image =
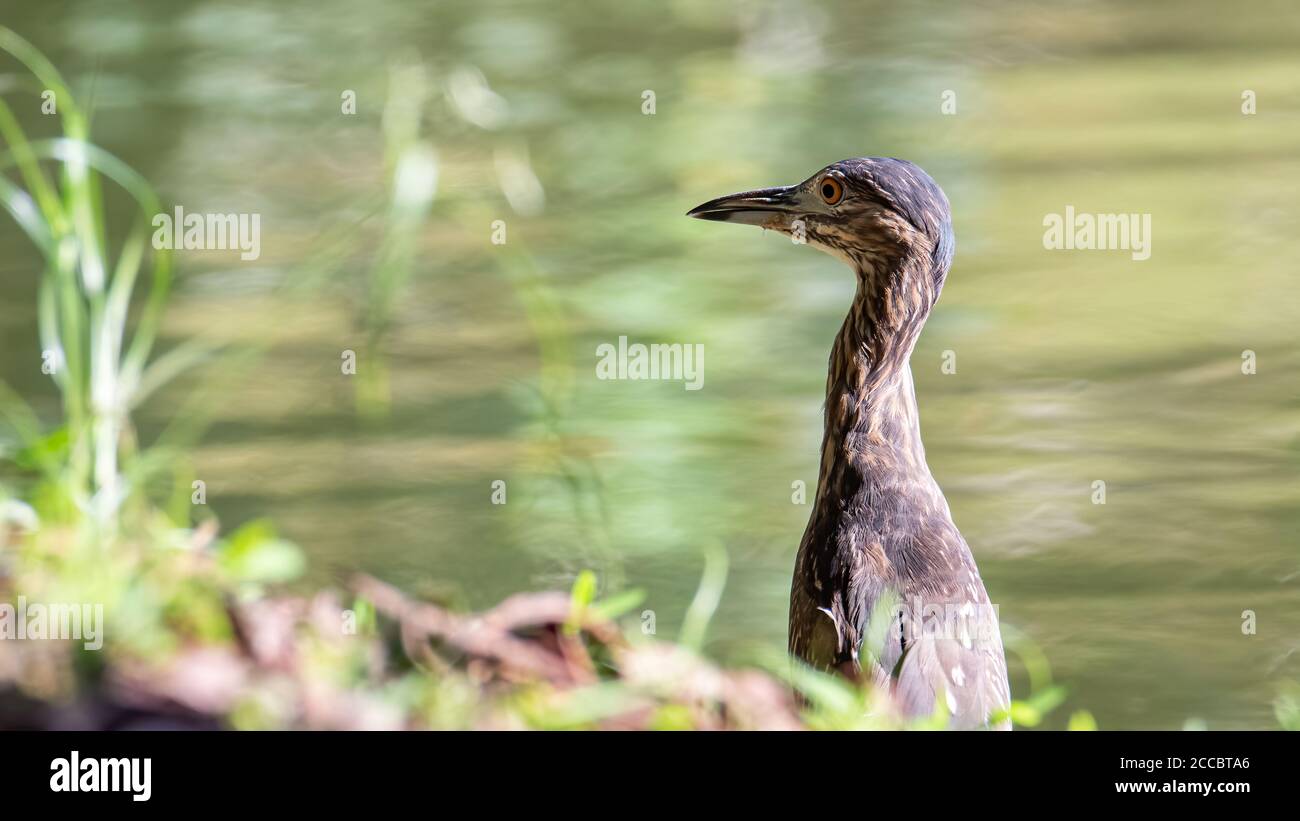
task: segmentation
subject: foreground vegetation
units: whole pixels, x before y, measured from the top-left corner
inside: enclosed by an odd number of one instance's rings
[[[598,599],[596,577],[581,573],[569,591],[519,594],[480,614],[466,614],[410,597],[377,579],[359,576],[344,591],[294,588],[306,564],[301,550],[261,520],[224,533],[215,519],[196,517],[194,480],[184,458],[188,419],[181,412],[160,438],[140,443],[130,414],[174,376],[236,356],[183,340],[159,355],[155,342],[174,277],[170,253],[148,245],[150,218],[164,208],[146,181],[89,141],[89,122],[53,66],[15,34],[0,27],[0,47],[30,71],[22,103],[37,104],[44,90],[52,91],[63,133],[54,139],[30,140],[6,102],[0,99],[0,203],[44,258],[37,311],[43,367],[59,389],[60,408],[37,408],[0,384],[0,601],[97,603],[106,615],[103,648],[87,649],[82,641],[14,641],[0,647],[0,727],[465,728],[928,728],[942,722],[901,720],[884,695],[772,659],[760,668],[723,670],[698,652],[720,581],[710,573],[678,643],[645,637],[632,615],[640,600],[633,590]],[[382,344],[385,320],[409,270],[409,237],[420,225],[428,202],[394,209],[366,317],[374,345]],[[1023,650],[1032,695],[1014,706],[1011,717],[1023,726],[1036,726],[1063,698],[1041,657]],[[359,388],[358,414],[381,421],[388,401],[382,369]],[[391,168],[422,147],[408,135],[390,134]],[[110,214],[104,189],[124,190],[134,206]],[[1068,724],[1087,729],[1093,720],[1080,712]]]

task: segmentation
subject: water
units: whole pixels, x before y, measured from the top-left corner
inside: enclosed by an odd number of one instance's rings
[[[772,234],[684,219],[687,208],[724,192],[797,181],[831,160],[866,154],[908,157],[926,167],[951,195],[958,238],[957,264],[913,359],[928,457],[1004,618],[1040,646],[1076,707],[1090,708],[1103,728],[1273,726],[1271,703],[1281,683],[1300,677],[1300,389],[1295,260],[1300,256],[1298,10],[1277,4],[1075,2],[1048,11],[1012,4],[831,4],[268,2],[39,3],[4,9],[3,20],[43,48],[95,109],[95,137],[189,211],[260,212],[263,256],[250,264],[222,252],[188,252],[166,331],[170,343],[193,336],[272,346],[231,380],[202,370],[155,399],[138,418],[147,440],[200,388],[215,422],[189,456],[224,527],[267,515],[311,554],[314,581],[336,581],[361,568],[423,593],[483,607],[516,590],[568,585],[577,570],[596,568],[607,587],[643,587],[661,635],[675,635],[712,543],[727,548],[731,569],[706,649],[738,662],[783,646],[790,570],[809,509],[791,502],[792,482],[815,484],[826,354],[852,293],[852,274],[837,262]],[[437,195],[391,305],[383,356],[371,350],[367,309],[387,211],[385,138],[380,126],[393,64],[426,66],[429,94],[417,121],[437,155]],[[35,256],[8,221],[0,223],[0,376],[52,416],[57,405],[39,370],[34,315]],[[703,343],[707,352],[703,391],[676,383],[596,380],[595,347],[623,335],[640,342]],[[1065,209],[1152,214],[1152,256],[1044,250],[1041,220]],[[360,351],[359,370],[386,368],[390,404],[357,398],[359,378],[340,374],[341,351]],[[50,133],[33,97],[21,120],[34,135]],[[343,90],[356,91],[357,115],[339,113]],[[1240,113],[1244,89],[1257,93],[1258,114]],[[507,505],[489,503],[495,480],[506,482]],[[957,114],[939,113],[944,91],[956,92]],[[1242,351],[1256,352],[1258,373],[1242,374]],[[1257,635],[1242,635],[1243,610],[1256,613]],[[493,221],[505,220],[507,244],[492,245]],[[407,74],[395,86],[409,97],[421,86]],[[956,374],[941,373],[944,351],[956,353]],[[655,92],[655,114],[642,114],[644,90]],[[1093,504],[1095,481],[1105,481],[1105,505]]]

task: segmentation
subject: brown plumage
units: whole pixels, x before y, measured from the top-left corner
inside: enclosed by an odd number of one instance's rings
[[[798,185],[747,192],[713,200],[690,211],[689,216],[772,228],[844,260],[857,272],[856,296],[833,345],[829,363],[820,472],[814,507],[797,555],[790,604],[789,651],[812,666],[857,678],[865,675],[892,692],[899,707],[910,715],[932,715],[936,709],[946,711],[953,727],[1007,726],[1004,714],[1009,702],[1005,657],[994,614],[971,552],[952,520],[945,498],[926,466],[909,359],[925,321],[939,295],[952,260],[954,244],[947,196],[922,169],[897,159],[859,158],[834,163]]]

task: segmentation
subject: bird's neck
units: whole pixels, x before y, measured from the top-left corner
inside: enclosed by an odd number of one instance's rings
[[[909,360],[929,309],[932,295],[873,287],[870,275],[860,275],[858,293],[833,346],[828,376],[822,468],[838,464],[861,475],[869,484],[887,486],[932,485],[921,438],[918,412]]]

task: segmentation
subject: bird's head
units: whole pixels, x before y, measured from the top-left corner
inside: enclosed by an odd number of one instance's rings
[[[892,158],[852,158],[829,165],[799,184],[744,192],[714,199],[688,211],[688,216],[709,220],[740,223],[773,229],[839,257],[871,279],[907,277],[929,281],[893,282],[892,286],[927,291],[931,302],[937,296],[952,260],[954,242],[948,201],[944,193],[925,171],[912,163]]]

